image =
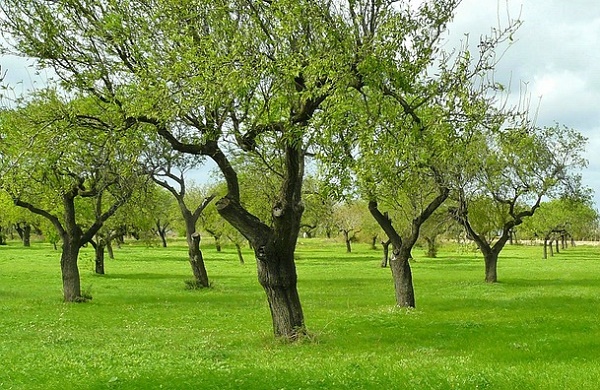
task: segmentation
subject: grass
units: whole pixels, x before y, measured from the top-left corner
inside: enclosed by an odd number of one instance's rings
[[[43,243],[24,249],[16,243],[0,248],[0,389],[488,389],[595,389],[600,381],[600,247],[573,247],[547,260],[541,260],[541,247],[509,246],[499,259],[499,284],[483,284],[483,261],[479,255],[449,246],[441,249],[439,259],[424,259],[422,250],[415,250],[413,268],[417,302],[417,310],[395,309],[390,271],[379,267],[380,253],[356,244],[354,253],[345,255],[343,245],[321,240],[301,240],[297,252],[299,288],[311,337],[292,345],[273,340],[267,299],[256,281],[256,271],[248,251],[245,266],[240,265],[233,247],[219,254],[205,244],[204,255],[214,288],[206,290],[186,290],[184,281],[191,279],[186,249],[179,241],[166,248],[126,246],[116,252],[117,260],[107,260],[105,277],[92,274],[92,250],[85,249],[80,262],[83,286],[95,297],[86,304],[63,304],[58,253]]]

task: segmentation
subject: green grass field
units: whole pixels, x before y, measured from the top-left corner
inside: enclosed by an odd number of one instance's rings
[[[389,269],[379,268],[380,253],[357,244],[353,254],[345,254],[343,245],[321,240],[301,240],[297,253],[299,289],[311,337],[291,345],[273,339],[267,301],[256,279],[255,265],[248,251],[245,265],[238,264],[234,248],[225,248],[221,254],[205,244],[204,254],[214,286],[211,290],[186,291],[184,281],[190,279],[186,248],[179,242],[166,249],[126,246],[116,252],[117,260],[107,260],[107,276],[95,276],[92,271],[92,251],[85,249],[80,260],[83,287],[93,295],[93,300],[84,304],[63,304],[58,253],[43,243],[24,249],[16,243],[0,248],[0,389],[547,389],[596,389],[600,384],[600,247],[580,247],[569,248],[549,260],[541,260],[541,247],[510,246],[500,255],[498,284],[490,285],[483,283],[483,260],[475,252],[461,253],[452,247],[443,248],[438,259],[424,259],[422,250],[415,250],[413,268],[417,302],[417,310],[394,309],[393,286]]]

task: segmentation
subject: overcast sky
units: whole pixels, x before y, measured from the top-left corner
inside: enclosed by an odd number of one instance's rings
[[[505,54],[498,66],[498,77],[503,80],[512,80],[511,90],[518,92],[520,82],[525,83],[531,95],[532,106],[537,107],[539,102],[538,126],[552,125],[556,122],[577,129],[589,139],[586,156],[590,166],[583,172],[584,182],[595,191],[596,206],[600,205],[600,0],[463,0],[450,27],[450,36],[455,40],[468,31],[471,42],[477,43],[480,35],[489,32],[491,27],[498,25],[498,21],[506,27],[507,13],[513,18],[520,18],[524,23],[514,36],[515,42]]]
[[[507,11],[513,19],[519,17],[523,20],[523,25],[515,35],[515,42],[501,60],[497,74],[500,80],[512,80],[511,90],[518,92],[520,83],[526,83],[534,106],[540,104],[537,125],[552,125],[556,122],[577,129],[589,139],[587,150],[589,166],[583,173],[585,183],[594,190],[596,203],[600,207],[600,107],[600,10],[600,0],[463,0],[450,27],[450,42],[456,42],[469,32],[471,41],[475,44],[481,34],[487,33],[499,23],[506,26]],[[25,86],[40,80],[33,70],[24,68],[23,60],[4,56],[0,61],[3,71],[8,69],[7,81],[13,85],[22,79]],[[22,92],[25,87],[17,85],[17,92]]]

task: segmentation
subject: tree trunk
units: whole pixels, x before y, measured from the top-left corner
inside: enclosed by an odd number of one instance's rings
[[[3,229],[4,228],[0,227],[0,245],[6,245],[6,238],[4,234]]]
[[[99,239],[97,243],[94,248],[95,250],[95,273],[97,274],[104,275],[105,273],[105,261],[104,263],[105,255],[105,243],[103,239]]]
[[[306,334],[303,313],[297,289],[297,276],[293,256],[293,251],[265,251],[263,247],[259,247],[255,252],[257,260],[258,278],[261,285],[266,293],[272,318],[274,334],[277,337],[281,337],[292,340],[297,339],[299,335]]]
[[[555,240],[556,252],[558,254],[560,253],[559,248],[560,243],[558,242],[560,241],[558,238]]]
[[[403,250],[394,249],[390,261],[390,267],[394,281],[396,302],[397,306],[413,308],[415,307],[415,298],[412,277],[412,273],[409,261],[410,257],[410,250],[402,249]]]
[[[376,249],[376,244],[378,236],[379,235],[375,235],[372,237],[371,244],[371,248],[372,250],[376,250],[377,248]]]
[[[381,265],[382,269],[383,268],[387,267],[389,258],[389,247],[391,243],[391,240],[388,239],[388,240],[384,242],[384,241],[381,242],[383,249],[383,255]]]
[[[427,252],[426,257],[431,258],[436,258],[437,256],[437,248],[435,235],[431,237],[425,237],[425,241],[427,242]]]
[[[345,230],[342,230],[346,246],[346,251],[347,253],[351,253],[352,250],[351,245],[349,234],[349,232]]]
[[[217,252],[221,252],[222,248],[221,243],[220,236],[216,235],[214,236],[216,249]]]
[[[239,243],[235,243],[240,264],[244,265],[243,264],[245,263],[244,260],[242,252],[241,245]]]
[[[114,260],[114,253],[112,245],[112,241],[111,239],[107,239],[106,246],[106,250],[107,248],[108,255],[111,260]]]
[[[165,248],[167,247],[166,232],[167,229],[166,226],[161,226],[160,221],[161,220],[157,220],[156,223],[156,230],[161,239],[162,247]]]
[[[85,300],[81,295],[80,275],[79,273],[77,261],[80,247],[78,242],[73,242],[73,238],[63,237],[62,253],[61,258],[61,269],[63,285],[64,301],[67,302],[81,302]]]
[[[546,239],[544,239],[543,248],[543,259],[547,259],[547,252],[548,240]]]
[[[195,232],[191,236],[188,242],[189,248],[189,260],[193,273],[195,279],[198,284],[203,287],[209,287],[210,285],[201,250],[200,249],[200,245],[201,237],[199,233]]]
[[[30,247],[31,245],[31,226],[29,223],[25,223],[23,227],[23,243],[24,247]]]
[[[567,245],[567,242],[566,237],[567,236],[563,235],[561,237],[561,249],[566,249]]]
[[[551,257],[555,256],[554,255],[553,244],[554,246],[552,238],[550,239],[548,247],[549,248],[550,256]]]
[[[488,283],[497,283],[497,270],[498,254],[492,251],[484,253],[485,269],[485,281]]]

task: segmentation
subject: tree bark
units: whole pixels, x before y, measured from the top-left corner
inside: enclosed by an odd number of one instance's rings
[[[161,226],[160,220],[157,220],[156,222],[156,226],[157,232],[161,240],[162,246],[164,248],[168,247],[167,246],[166,234],[167,226]]]
[[[390,266],[392,273],[394,282],[396,302],[397,306],[402,307],[415,308],[415,297],[413,285],[411,268],[409,263],[410,255],[410,251],[403,248],[399,250],[395,248],[392,252],[392,256],[390,260]]]
[[[498,254],[494,251],[487,251],[484,253],[485,271],[485,281],[488,283],[497,283],[497,272]]]
[[[241,245],[239,243],[235,243],[236,248],[238,256],[239,261],[242,266],[245,263],[244,260],[242,252]]]
[[[221,252],[222,249],[220,235],[214,235],[213,238],[214,236],[216,250],[217,252]]]
[[[547,259],[547,252],[548,240],[546,239],[544,239],[543,248],[543,259]]]
[[[270,250],[260,247],[255,252],[257,260],[258,279],[266,294],[272,318],[274,336],[294,340],[306,332],[304,321],[303,312],[297,289],[297,275],[293,257],[293,250],[289,256],[289,250],[282,251]]]
[[[114,253],[112,245],[112,240],[110,239],[108,239],[106,243],[106,247],[108,254],[109,258],[112,260],[114,260]]]
[[[377,249],[376,244],[378,236],[377,234],[373,236],[372,237],[371,244],[371,248],[372,250],[376,250]]]
[[[68,237],[63,237],[62,253],[61,258],[61,269],[63,286],[64,300],[66,302],[81,302],[85,300],[81,295],[80,276],[77,263],[80,246],[78,241]]]
[[[425,237],[425,241],[427,242],[427,252],[426,257],[431,258],[436,258],[437,256],[437,251],[436,238],[437,237],[434,236],[430,237]]]
[[[97,274],[104,275],[105,273],[105,244],[104,242],[101,238],[97,243],[94,249],[95,249],[95,273]]]
[[[199,233],[195,232],[190,237],[191,242],[189,242],[189,259],[193,274],[196,281],[200,286],[205,287],[210,287],[208,276],[205,266],[200,246],[201,237]]]
[[[381,265],[382,269],[383,268],[387,267],[389,258],[389,247],[391,243],[391,240],[388,239],[387,241],[381,241],[382,246],[383,250],[383,255]]]
[[[342,230],[342,231],[344,238],[346,247],[346,251],[347,253],[351,253],[352,251],[351,242],[349,234],[349,232],[345,230]]]
[[[560,253],[559,248],[560,243],[558,242],[560,241],[558,238],[555,240],[556,252],[558,254]]]
[[[550,257],[553,257],[554,256],[554,252],[553,248],[554,246],[553,241],[551,238],[549,241],[548,249],[549,247]]]
[[[24,247],[30,247],[31,245],[31,226],[29,223],[25,223],[23,227],[23,243]]]

